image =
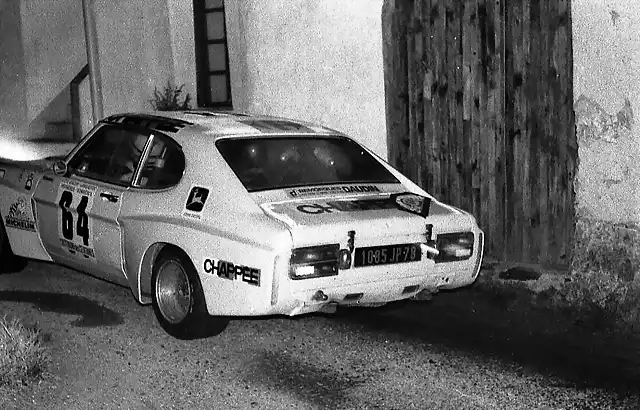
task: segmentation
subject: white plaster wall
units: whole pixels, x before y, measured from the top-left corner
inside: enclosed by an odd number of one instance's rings
[[[232,78],[232,96],[235,109],[254,113],[284,116],[321,123],[349,134],[385,158],[387,154],[381,23],[382,0],[235,0],[226,0],[225,4],[227,16],[228,40]]]
[[[168,7],[169,27],[170,32],[173,61],[173,69],[174,81],[177,86],[184,85],[183,91],[192,95],[192,106],[195,106],[197,99],[196,90],[195,47],[194,28],[193,1],[175,0],[167,0]]]
[[[0,0],[0,139],[6,138],[18,128],[25,123],[27,114],[25,83],[24,54],[22,37],[20,5],[13,0]]]
[[[155,87],[162,89],[170,81],[174,82],[173,67],[172,41],[169,29],[169,12],[166,0],[143,0],[134,2],[126,0],[95,0],[96,20],[104,112],[105,116],[119,112],[152,109],[149,103]]]
[[[640,2],[624,0],[572,0],[574,55],[574,95],[580,160],[576,187],[578,215],[585,217],[618,222],[640,222],[640,207],[638,199],[638,183],[640,175],[640,137],[634,115],[640,110],[640,30]]]
[[[67,114],[69,102],[60,96],[68,95],[68,85],[87,62],[86,53],[82,0],[64,0],[46,1],[24,0],[16,1],[0,0],[0,128],[13,130],[13,134],[25,137],[41,136],[26,133],[43,133],[50,121],[70,120]],[[178,85],[185,84],[185,91],[191,93],[195,99],[195,61],[192,2],[181,0],[94,0],[103,97],[104,115],[124,111],[151,109],[149,102],[155,87],[162,89],[168,80]],[[88,82],[82,85],[82,123],[84,131],[93,123],[87,117],[91,110]]]
[[[84,31],[82,16],[82,5],[80,0],[32,1],[21,0],[22,37],[24,49],[24,67],[26,75],[26,86],[28,121],[34,120],[60,93],[80,71],[86,62]]]
[[[90,82],[90,78],[86,77],[79,85],[78,91],[79,95],[80,105],[80,118],[81,136],[83,136],[89,132],[94,126],[93,119],[92,104],[91,97]]]

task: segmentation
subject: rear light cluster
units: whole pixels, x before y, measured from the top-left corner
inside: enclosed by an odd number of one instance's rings
[[[338,274],[338,267],[341,254],[338,244],[327,245],[297,248],[292,251],[290,263],[290,277],[293,279],[301,279],[330,276],[334,276]],[[349,263],[350,261],[350,253],[349,255]]]
[[[338,275],[338,269],[342,270],[351,268],[352,262],[352,257],[355,247],[355,231],[352,230],[347,232],[347,249],[340,249],[340,244],[333,244],[298,248],[293,250],[291,255],[289,272],[292,279],[302,279],[322,277]]]
[[[436,241],[439,254],[434,259],[436,263],[459,261],[470,259],[473,254],[474,244],[474,236],[473,232],[461,232],[457,233],[439,234]]]

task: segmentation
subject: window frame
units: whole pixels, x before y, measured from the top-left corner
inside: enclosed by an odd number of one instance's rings
[[[170,189],[180,184],[186,170],[187,164],[187,160],[181,145],[171,137],[163,133],[155,131],[152,131],[149,136],[145,148],[131,182],[131,187],[137,189],[148,191],[160,191]],[[175,148],[182,158],[182,169],[180,174],[175,183],[170,185],[159,187],[149,187],[140,185],[144,165],[149,158],[153,148],[153,144],[156,138],[162,139],[166,146]]]
[[[99,127],[88,134],[86,139],[84,139],[74,152],[71,152],[69,156],[65,161],[68,167],[66,176],[73,176],[89,180],[112,185],[124,188],[131,188],[149,191],[157,191],[169,189],[178,185],[182,180],[186,171],[187,160],[181,145],[175,139],[164,133],[146,128],[124,123],[109,123],[101,122]],[[131,179],[129,182],[108,180],[103,178],[97,178],[93,175],[85,175],[76,172],[76,169],[70,166],[77,158],[85,152],[92,139],[109,130],[114,129],[136,133],[146,136],[146,142]],[[152,150],[155,138],[162,138],[167,146],[172,145],[179,152],[182,157],[183,167],[180,175],[176,183],[165,187],[155,188],[151,188],[140,185],[140,179],[143,169],[143,165],[148,159]]]
[[[69,176],[73,176],[89,180],[112,185],[124,188],[131,186],[139,169],[151,135],[152,131],[142,128],[126,126],[121,124],[104,124],[94,131],[78,149],[78,150],[73,153],[66,162],[68,167],[67,174]],[[147,139],[141,156],[134,170],[131,180],[127,182],[123,181],[115,181],[112,179],[98,177],[94,174],[86,174],[78,173],[76,167],[72,167],[71,164],[78,160],[86,151],[88,147],[95,138],[100,137],[103,133],[111,131],[109,130],[117,130],[140,134],[146,136]]]
[[[229,136],[216,140],[214,144],[218,153],[228,167],[247,191],[249,193],[261,192],[273,190],[291,189],[295,188],[311,186],[347,185],[352,184],[401,184],[401,181],[374,155],[370,152],[361,144],[352,138],[339,134],[274,134],[270,135]],[[310,183],[306,182],[276,186],[270,186],[258,188],[249,188],[245,183],[235,168],[230,162],[226,154],[225,149],[221,149],[221,143],[223,146],[226,142],[241,141],[259,141],[305,140],[346,141],[361,149],[370,159],[379,165],[381,170],[384,170],[390,178],[388,181],[378,180],[331,181],[329,182]]]
[[[226,17],[226,12],[223,0],[220,7],[207,8],[205,0],[193,0],[194,18],[195,50],[196,64],[197,102],[199,107],[221,108],[232,109],[231,80],[230,74],[228,44]],[[207,13],[220,12],[223,18],[223,24],[224,34],[223,38],[215,40],[209,40],[207,32]],[[210,76],[221,74],[226,75],[226,86],[227,100],[219,102],[212,102],[211,97]],[[210,70],[209,63],[209,51],[208,47],[212,44],[224,44],[226,70]]]

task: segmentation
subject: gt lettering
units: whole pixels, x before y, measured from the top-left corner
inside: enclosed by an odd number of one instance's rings
[[[231,280],[236,280],[239,278],[244,282],[256,286],[260,286],[260,271],[261,270],[245,266],[235,265],[233,263],[222,260],[209,259],[205,259],[204,264],[204,271],[207,273],[215,273],[217,276]]]

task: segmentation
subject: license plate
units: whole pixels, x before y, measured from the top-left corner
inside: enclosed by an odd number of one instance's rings
[[[421,261],[421,251],[420,244],[415,243],[413,244],[404,244],[356,248],[355,253],[354,266],[357,267],[379,265]]]

